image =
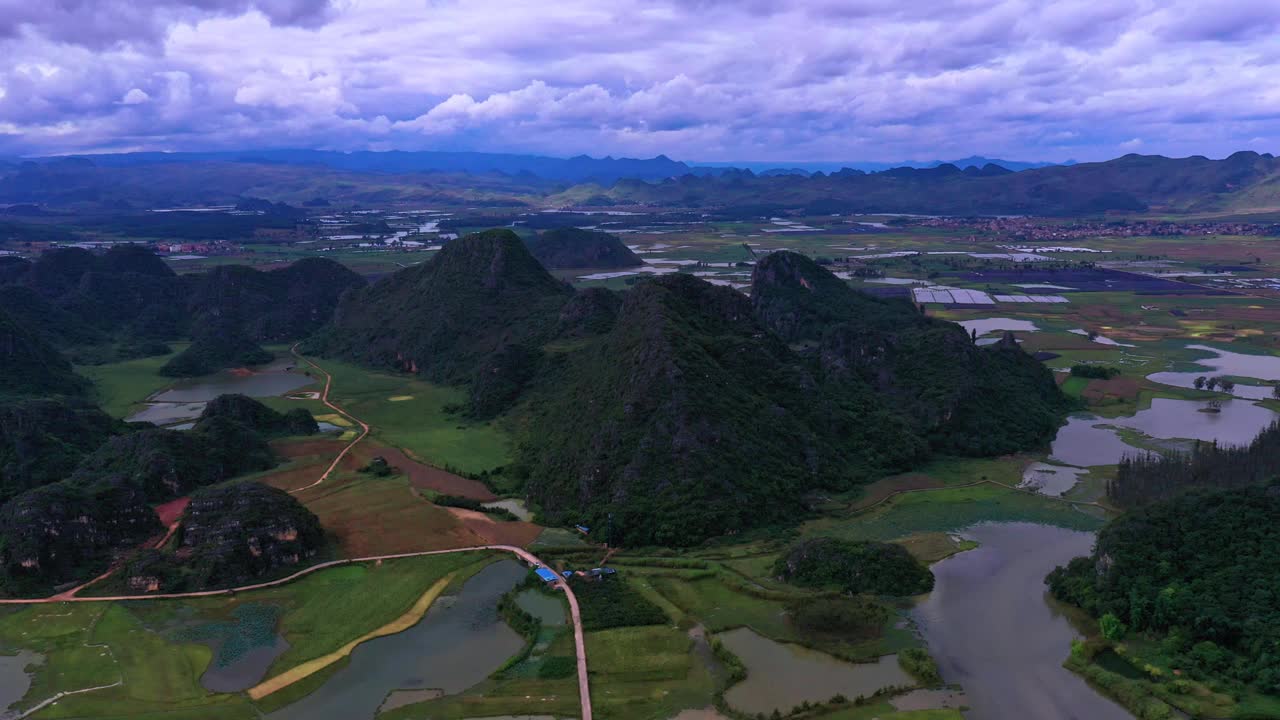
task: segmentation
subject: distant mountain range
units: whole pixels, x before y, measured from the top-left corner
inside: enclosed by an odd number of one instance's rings
[[[210,237],[239,237],[266,223],[275,228],[292,228],[295,215],[274,212],[283,202],[295,208],[384,207],[395,204],[444,208],[545,208],[634,206],[729,211],[742,217],[801,211],[813,213],[888,212],[963,215],[1017,214],[1078,216],[1112,212],[1261,212],[1280,208],[1280,162],[1273,155],[1242,151],[1222,160],[1131,155],[1107,161],[1012,170],[1018,163],[973,157],[927,167],[899,167],[871,172],[844,166],[833,172],[780,168],[755,172],[749,168],[690,166],[663,156],[649,159],[569,158],[473,153],[350,153],[284,150],[235,153],[144,153],[27,160],[0,170],[0,205],[20,206],[5,210],[5,222],[66,211],[136,215],[144,209],[221,205],[273,210],[265,216],[210,215],[206,223],[222,224]],[[177,216],[147,220],[153,226],[162,220],[172,227],[151,227],[139,237],[191,237],[203,221]],[[234,224],[254,226],[229,233]],[[15,235],[0,226],[0,238]]]
[[[717,171],[732,169],[750,170],[756,174],[772,176],[779,175],[796,175],[807,176],[818,172],[831,173],[847,168],[869,172],[878,172],[898,168],[930,169],[946,164],[954,165],[962,169],[972,166],[979,168],[992,164],[1016,171],[1061,165],[1066,166],[1077,164],[1075,160],[1068,160],[1060,163],[1036,161],[1014,161],[975,155],[955,160],[880,162],[849,161],[843,162],[774,162],[758,161],[702,162],[694,163],[693,173],[698,174],[713,174]]]
[[[375,152],[369,151],[348,152],[282,149],[278,150],[251,150],[232,152],[148,152],[86,155],[98,167],[133,167],[153,165],[201,162],[221,162],[281,165],[316,165],[342,171],[398,173],[443,172],[529,174],[552,180],[610,183],[624,177],[651,180],[687,174],[691,167],[662,155],[649,159],[577,156],[569,158],[558,158],[545,156],[472,152],[398,151]],[[58,158],[37,158],[36,161],[52,161]]]
[[[715,175],[734,170],[746,170],[765,175],[810,175],[818,172],[831,173],[846,168],[874,172],[903,167],[931,168],[950,163],[960,168],[993,164],[1015,171],[1050,166],[1058,163],[1012,161],[974,156],[952,161],[906,161],[899,163],[853,162],[738,162],[690,163],[673,160],[663,154],[647,159],[578,156],[567,158],[532,155],[473,152],[399,151],[374,152],[368,151],[349,152],[281,149],[219,152],[146,152],[71,156],[88,159],[98,167],[123,168],[204,162],[220,162],[293,166],[310,165],[351,172],[412,173],[423,172],[529,174],[548,180],[610,184],[622,178],[657,180],[689,174]],[[0,158],[0,167],[15,167],[21,162],[11,158]],[[68,158],[33,158],[39,163],[54,162]]]

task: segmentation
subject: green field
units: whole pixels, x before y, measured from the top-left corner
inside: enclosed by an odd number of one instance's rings
[[[435,385],[404,376],[379,373],[331,359],[316,360],[333,378],[331,400],[372,426],[374,436],[388,444],[406,450],[429,464],[475,473],[503,466],[510,461],[510,440],[502,429],[490,423],[475,423],[446,412],[446,406],[465,402],[466,394],[462,389]],[[389,398],[408,398],[395,401]]]
[[[341,647],[345,643],[402,615],[433,582],[455,571],[454,588],[494,558],[486,553],[457,553],[326,569],[284,586],[234,595],[173,601],[145,601],[37,605],[16,608],[0,617],[0,642],[11,651],[26,649],[44,654],[46,660],[34,668],[32,687],[18,707],[27,708],[56,693],[120,683],[108,688],[66,697],[36,715],[41,718],[254,718],[258,713],[243,694],[209,693],[199,682],[212,657],[212,650],[205,644],[181,640],[181,627],[234,620],[233,612],[247,605],[263,605],[281,608],[278,631],[291,645],[268,670],[268,676]]]
[[[171,358],[186,347],[188,343],[172,343],[173,352],[168,355],[152,357],[94,366],[80,366],[75,369],[94,383],[96,400],[103,410],[113,417],[122,418],[132,414],[146,398],[171,384],[174,379],[160,376],[157,371]]]

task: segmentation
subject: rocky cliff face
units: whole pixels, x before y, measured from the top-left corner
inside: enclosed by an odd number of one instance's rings
[[[188,591],[242,585],[311,562],[323,547],[324,534],[317,517],[286,492],[257,483],[246,482],[204,489],[194,495],[181,521],[173,550],[147,553],[132,561],[123,573],[130,586],[145,591]]]
[[[88,487],[62,482],[38,488],[22,494],[0,507],[0,587],[11,596],[41,596],[59,584],[88,579],[105,568],[116,553],[125,551],[160,531],[159,522],[141,490],[124,479],[114,476],[103,476]]]

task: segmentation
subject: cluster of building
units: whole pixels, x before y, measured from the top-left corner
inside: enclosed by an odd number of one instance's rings
[[[1238,235],[1256,236],[1263,235],[1280,235],[1280,224],[1269,223],[1216,222],[1132,221],[1110,222],[1057,222],[1040,218],[1022,217],[972,218],[948,217],[911,218],[911,225],[975,231],[972,241],[981,241],[993,237],[1023,241],[1052,241],[1106,237],[1197,236]]]
[[[226,255],[239,253],[240,249],[238,244],[225,240],[214,240],[212,241],[188,242],[167,242],[163,241],[155,243],[154,248],[157,253],[163,255],[185,254],[214,255]]]

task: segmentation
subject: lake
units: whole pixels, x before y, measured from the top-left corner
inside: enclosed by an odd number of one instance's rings
[[[1130,417],[1100,418],[1090,415],[1075,415],[1060,429],[1051,446],[1051,458],[1062,463],[1082,467],[1115,464],[1125,455],[1136,455],[1143,452],[1123,442],[1113,429],[1098,426],[1108,425],[1136,429],[1156,439],[1189,439],[1218,442],[1227,445],[1247,445],[1279,416],[1272,411],[1242,399],[1224,401],[1218,413],[1201,412],[1206,402],[1155,398],[1150,407]]]
[[[899,666],[896,655],[886,655],[871,663],[850,663],[820,652],[792,644],[777,642],[759,635],[749,628],[739,628],[716,635],[726,648],[740,659],[747,669],[747,678],[725,691],[725,700],[734,708],[749,713],[771,713],[776,709],[784,713],[803,702],[824,702],[839,693],[852,700],[860,695],[869,696],[884,687],[914,685],[916,681]]]
[[[1192,344],[1186,348],[1211,353],[1211,357],[1195,360],[1194,364],[1207,368],[1207,371],[1189,372],[1159,372],[1148,375],[1147,379],[1164,384],[1193,389],[1196,378],[1218,375],[1227,375],[1269,382],[1280,381],[1280,357],[1269,355],[1256,355],[1231,352],[1204,345]],[[1273,387],[1269,385],[1248,385],[1237,383],[1231,393],[1236,397],[1254,399],[1264,399],[1273,397]]]
[[[1071,640],[1080,635],[1048,595],[1043,578],[1055,567],[1092,550],[1093,534],[1028,523],[978,524],[962,534],[981,543],[979,547],[934,564],[935,588],[912,613],[946,682],[962,685],[970,709],[965,716],[982,720],[1132,720],[1132,716],[1119,705],[1095,692],[1085,681],[1061,666],[1069,654]]]
[[[522,648],[525,640],[502,621],[496,612],[497,600],[525,577],[528,569],[512,559],[490,564],[466,582],[456,596],[440,597],[418,624],[404,632],[364,642],[353,651],[348,664],[333,674],[322,686],[304,698],[266,717],[284,720],[372,720],[385,699],[396,690],[439,690],[445,694],[456,694],[482,681]]]

